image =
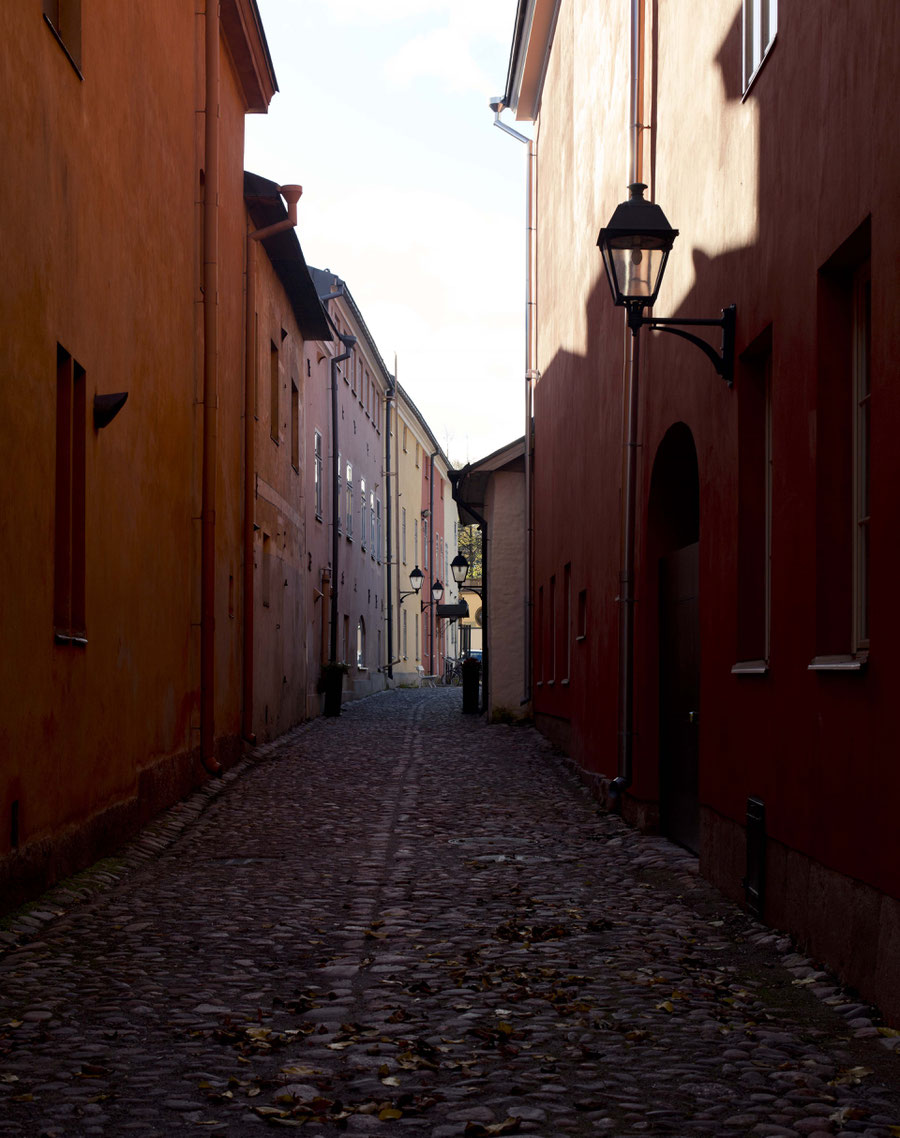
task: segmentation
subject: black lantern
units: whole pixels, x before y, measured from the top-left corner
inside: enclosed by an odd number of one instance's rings
[[[431,592],[434,603],[438,603],[443,599],[444,587],[440,580],[435,580],[432,583]]]
[[[656,302],[669,254],[678,231],[670,226],[661,208],[643,197],[646,186],[640,182],[629,185],[631,197],[617,207],[608,225],[600,231],[598,242],[615,304],[640,311]]]
[[[467,577],[469,566],[468,562],[464,555],[459,552],[450,563],[451,572],[454,580],[458,585],[462,585]]]

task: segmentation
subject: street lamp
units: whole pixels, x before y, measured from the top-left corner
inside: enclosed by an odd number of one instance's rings
[[[643,196],[646,185],[637,182],[628,186],[632,197],[617,206],[607,226],[601,230],[597,240],[615,305],[626,307],[628,324],[636,339],[642,326],[680,336],[695,344],[708,356],[719,375],[732,387],[735,332],[735,305],[724,308],[719,319],[682,319],[645,317],[642,311],[655,305],[671,248],[679,231],[671,227],[662,210],[656,203],[646,201]],[[683,330],[688,326],[721,327],[723,333],[721,354],[701,338]]]
[[[469,564],[464,555],[458,553],[451,562],[450,565],[452,576],[457,585],[462,585],[465,581],[468,574]]]
[[[421,605],[422,611],[435,605],[440,603],[443,597],[444,591],[444,587],[440,580],[436,579],[432,581],[431,590],[432,601],[428,602],[423,601]]]
[[[644,200],[645,185],[637,181],[629,186],[631,197],[617,207],[608,225],[601,230],[597,240],[615,305],[625,307],[632,338],[628,364],[624,438],[625,453],[622,504],[622,541],[619,601],[618,725],[619,729],[619,770],[609,789],[616,797],[632,783],[634,694],[633,669],[635,532],[638,434],[640,329],[644,325],[688,339],[703,351],[730,388],[733,382],[735,335],[735,305],[722,309],[721,319],[678,319],[646,317],[644,311],[655,303],[672,246],[679,231],[671,227],[659,205]],[[687,326],[722,327],[721,354],[701,338],[683,329]]]
[[[404,599],[408,596],[418,594],[422,587],[424,580],[424,574],[418,566],[415,566],[409,577],[410,584],[412,588],[406,591],[400,591],[399,596],[399,603],[402,604]]]

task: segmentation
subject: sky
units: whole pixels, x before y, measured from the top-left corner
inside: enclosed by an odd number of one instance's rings
[[[303,185],[297,233],[308,265],[331,269],[346,282],[390,371],[397,355],[397,376],[455,466],[479,459],[524,434],[526,146],[494,127],[488,99],[504,91],[517,0],[257,0],[279,86],[267,114],[246,117],[245,168],[277,182]]]

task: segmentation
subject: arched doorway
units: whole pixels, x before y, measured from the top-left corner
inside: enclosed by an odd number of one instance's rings
[[[699,728],[700,702],[699,567],[699,484],[697,455],[691,431],[679,422],[668,430],[658,449],[652,473],[648,514],[648,552],[656,569],[658,589],[660,823],[664,834],[696,853],[699,849]]]

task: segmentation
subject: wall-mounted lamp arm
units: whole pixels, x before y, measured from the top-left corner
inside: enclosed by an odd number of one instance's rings
[[[722,377],[729,387],[733,387],[736,316],[736,305],[730,305],[722,310],[722,317],[718,319],[685,319],[644,317],[641,309],[629,308],[629,325],[634,333],[642,325],[657,331],[667,332],[685,339],[699,347],[711,361],[718,375]],[[720,327],[722,331],[722,345],[721,352],[717,352],[713,346],[703,339],[683,329],[691,326],[710,327]]]

